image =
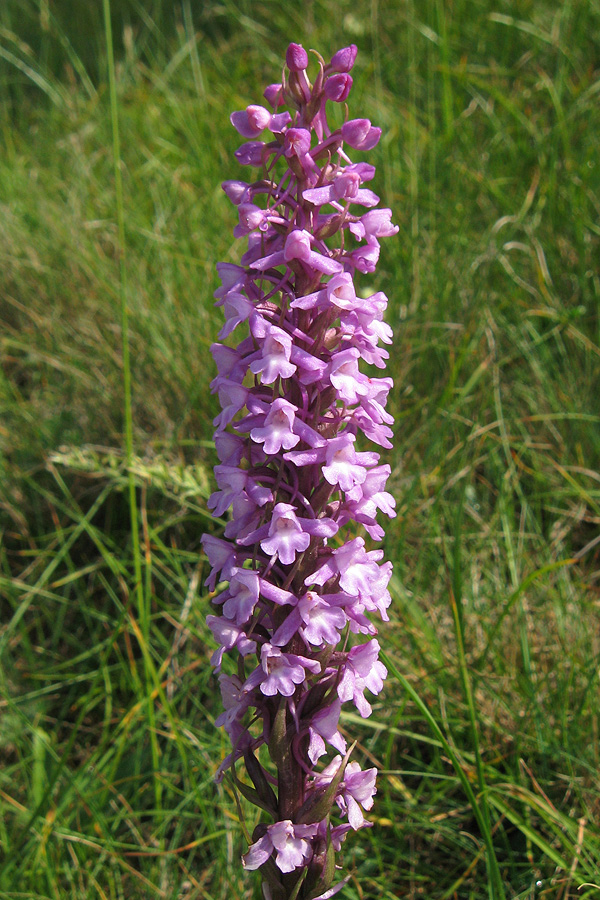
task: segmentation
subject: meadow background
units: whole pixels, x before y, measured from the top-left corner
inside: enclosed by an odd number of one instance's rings
[[[357,758],[381,767],[373,829],[347,841],[344,864],[353,875],[341,898],[592,900],[600,897],[599,677],[600,649],[600,156],[600,4],[595,0],[304,0],[300,3],[228,0],[1,0],[0,25],[0,898],[41,900],[244,900],[257,895],[238,862],[245,843],[231,787],[212,783],[227,740],[213,725],[221,703],[208,662],[212,651],[200,534],[219,527],[206,511],[213,462],[210,346],[221,317],[212,307],[217,260],[237,261],[242,250],[230,236],[236,218],[219,182],[244,175],[232,156],[239,142],[227,115],[261,99],[262,86],[276,80],[290,39],[328,54],[351,42],[359,47],[350,112],[382,126],[384,137],[369,158],[378,166],[375,188],[401,228],[398,237],[385,241],[377,274],[362,285],[387,292],[396,341],[389,368],[394,378],[395,448],[388,456],[400,514],[388,528],[384,552],[394,563],[392,622],[380,631],[391,674],[368,722],[346,715],[347,730],[360,739]],[[111,12],[124,200],[115,191],[111,110],[103,8]],[[132,400],[131,444],[128,461],[124,404],[123,304],[128,312]],[[128,491],[133,481],[137,528],[133,535]]]

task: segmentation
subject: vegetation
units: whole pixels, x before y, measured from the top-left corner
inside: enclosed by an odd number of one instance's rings
[[[290,39],[327,54],[352,41],[359,48],[352,108],[384,129],[384,138],[369,158],[379,166],[376,188],[400,225],[398,238],[385,242],[374,288],[387,291],[396,343],[389,370],[395,379],[396,448],[389,456],[400,514],[388,530],[385,553],[394,563],[392,623],[380,632],[391,676],[369,722],[351,722],[361,758],[382,768],[372,830],[347,843],[345,899],[600,898],[599,662],[600,510],[600,160],[600,4],[535,0],[308,0],[301,4],[251,0],[112,1],[123,200],[115,191],[109,73],[101,4],[63,0],[4,0],[0,8],[0,529],[0,898],[94,900],[253,897],[253,884],[238,865],[245,841],[233,787],[212,782],[228,742],[213,725],[221,704],[209,664],[213,641],[203,620],[210,607],[199,537],[215,524],[206,509],[215,454],[209,438],[217,405],[208,388],[213,372],[208,350],[221,320],[212,306],[217,260],[235,261],[232,211],[218,185],[237,174],[229,112],[258,100],[258,86],[273,79]],[[126,451],[122,310],[128,313],[134,445]],[[131,532],[130,482],[140,527]]]

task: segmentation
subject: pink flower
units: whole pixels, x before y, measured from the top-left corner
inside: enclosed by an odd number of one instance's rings
[[[292,505],[284,503],[280,503],[275,506],[267,537],[261,541],[261,547],[270,556],[276,553],[283,564],[288,565],[294,562],[297,553],[302,552],[307,549],[310,543],[310,535],[303,531]]]
[[[310,132],[304,128],[291,128],[286,131],[285,138],[285,156],[289,158],[294,157],[303,158],[309,152],[311,144],[311,139]]]
[[[367,377],[359,371],[358,362],[360,355],[359,350],[354,347],[349,348],[333,355],[331,359],[329,376],[332,384],[336,389],[337,396],[348,404],[354,404],[367,395],[369,390]]]
[[[375,463],[378,459],[377,454],[369,453],[357,453],[354,449],[355,436],[347,432],[344,432],[337,437],[330,440],[327,446],[325,456],[325,464],[322,468],[323,475],[330,484],[337,485],[344,491],[349,491],[357,484],[362,484],[367,476],[367,471],[364,466]]]
[[[307,646],[311,645],[318,647],[328,644],[335,646],[340,640],[340,633],[347,623],[347,617],[340,607],[330,605],[316,593],[310,591],[299,600],[296,607],[278,629],[273,638],[273,644],[282,646],[289,642],[296,632],[301,636]]]
[[[245,624],[250,618],[258,601],[259,593],[259,581],[257,573],[247,569],[237,568],[233,570],[228,592],[228,596],[223,606],[223,612],[226,617],[239,625]]]
[[[379,646],[378,641],[374,639],[365,644],[352,648],[348,656],[338,688],[338,695],[342,703],[352,699],[361,717],[368,717],[371,713],[371,707],[363,695],[366,689],[377,695],[381,690],[388,670],[378,660]]]
[[[338,698],[331,705],[322,708],[312,717],[309,730],[310,740],[308,755],[314,766],[318,759],[327,752],[325,742],[326,741],[341,753],[345,755],[347,745],[345,740],[338,730],[341,710],[341,702]]]
[[[279,377],[288,379],[296,370],[296,366],[290,362],[290,357],[292,345],[292,339],[286,332],[275,326],[268,326],[263,345],[261,358],[250,363],[250,370],[255,374],[261,374],[262,383],[271,384]]]
[[[355,149],[366,150],[372,149],[379,141],[381,134],[381,129],[374,127],[368,119],[356,119],[345,122],[341,130],[343,140]]]
[[[243,864],[246,869],[253,870],[263,865],[276,850],[276,864],[281,872],[287,873],[307,864],[312,855],[311,843],[306,839],[314,836],[318,829],[318,825],[296,825],[289,819],[269,825],[265,834],[251,846],[243,858]]]
[[[277,398],[272,405],[264,421],[264,427],[254,427],[250,433],[253,441],[263,444],[265,452],[270,455],[278,453],[282,447],[287,450],[293,448],[300,441],[300,436],[294,432],[294,422],[297,409],[293,404],[283,398]]]
[[[365,826],[365,820],[362,809],[369,810],[373,807],[373,797],[376,792],[375,782],[377,769],[373,768],[362,771],[358,762],[349,762],[345,768],[340,792],[335,801],[342,811],[347,815],[350,826],[355,830]],[[315,782],[317,786],[329,784],[339,770],[342,760],[342,756],[338,756],[316,777]]]
[[[250,138],[257,137],[264,130],[269,127],[271,119],[271,113],[262,106],[250,105],[245,110],[232,113],[230,117],[231,122],[242,137]]]
[[[261,649],[261,668],[256,670],[246,682],[246,688],[253,687],[258,683],[262,693],[267,696],[274,696],[279,693],[287,698],[294,694],[297,685],[302,685],[307,677],[307,672],[319,673],[321,669],[320,663],[315,660],[295,654],[283,652],[277,647],[265,642]]]

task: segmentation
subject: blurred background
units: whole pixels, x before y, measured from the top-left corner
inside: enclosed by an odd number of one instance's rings
[[[200,535],[219,528],[206,509],[214,461],[211,345],[221,324],[213,307],[217,261],[238,262],[243,246],[231,237],[236,217],[219,184],[245,175],[232,156],[239,143],[228,113],[262,101],[263,86],[278,80],[290,40],[328,56],[352,42],[358,47],[349,115],[370,118],[384,133],[369,159],[378,167],[374,187],[400,227],[398,237],[384,241],[377,274],[363,277],[362,288],[386,291],[396,341],[388,372],[394,377],[395,448],[386,455],[400,515],[388,526],[384,552],[394,563],[392,620],[379,635],[394,668],[368,722],[345,716],[345,728],[359,739],[357,759],[382,769],[372,829],[345,844],[346,898],[599,898],[600,894],[599,664],[600,660],[600,265],[600,4],[595,0],[305,0],[302,4],[261,0],[0,0],[0,898],[249,898],[257,894],[238,862],[246,845],[232,786],[212,782],[228,741],[213,725],[221,704],[208,661],[212,652]],[[121,144],[125,253],[120,252],[104,12],[110,11]],[[127,464],[121,302],[128,306],[133,404],[133,455]],[[127,489],[133,475],[140,534],[133,541]],[[495,862],[503,885],[489,880]]]

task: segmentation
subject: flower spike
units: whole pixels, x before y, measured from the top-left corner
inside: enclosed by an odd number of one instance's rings
[[[333,131],[327,120],[327,104],[345,102],[351,89],[356,46],[343,47],[327,63],[313,51],[319,69],[312,85],[308,76],[309,57],[301,44],[288,46],[282,83],[268,85],[263,95],[274,112],[259,104],[231,114],[231,123],[246,142],[234,154],[240,165],[260,168],[255,180],[226,180],[222,187],[239,214],[234,236],[247,241],[240,265],[219,263],[222,284],[215,295],[226,319],[212,350],[218,373],[211,384],[222,408],[215,420],[216,488],[208,503],[216,518],[226,518],[224,536],[204,535],[203,544],[211,569],[205,583],[215,595],[208,623],[218,647],[211,659],[220,681],[224,710],[217,720],[231,738],[232,752],[219,766],[218,779],[229,769],[235,786],[271,819],[258,825],[242,861],[246,870],[261,870],[264,900],[325,900],[342,888],[345,879],[334,884],[335,858],[347,833],[370,825],[363,814],[373,808],[376,770],[361,770],[339,727],[343,705],[351,703],[363,718],[371,713],[370,699],[381,691],[387,673],[380,660],[373,615],[387,622],[391,565],[354,533],[358,524],[375,542],[384,536],[376,515],[395,516],[395,499],[385,488],[390,469],[365,443],[391,448],[392,418],[385,408],[392,381],[367,375],[364,364],[384,369],[392,332],[383,319],[388,300],[381,291],[363,298],[356,284],[357,273],[373,272],[379,255],[379,239],[396,234],[389,209],[379,209],[379,197],[364,185],[375,177],[372,164],[351,162],[345,148],[367,151],[378,143],[382,131],[365,118],[350,119]],[[243,759],[248,781],[239,780],[234,767]]]

